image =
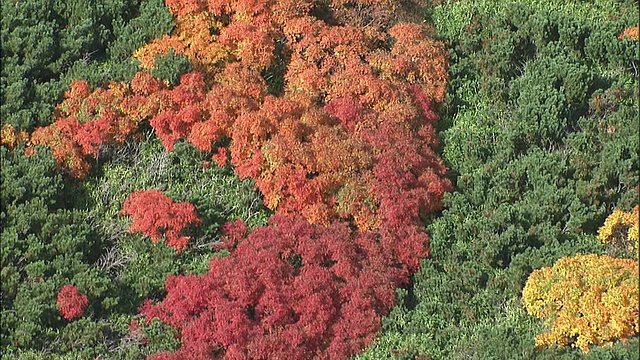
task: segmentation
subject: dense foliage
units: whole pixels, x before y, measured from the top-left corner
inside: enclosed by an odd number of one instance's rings
[[[360,351],[375,335],[380,326],[380,314],[390,307],[395,300],[394,289],[406,276],[395,260],[373,234],[353,231],[346,224],[335,223],[327,227],[309,224],[303,217],[273,216],[266,227],[256,228],[247,236],[243,222],[227,224],[224,246],[230,250],[230,256],[211,259],[209,271],[202,276],[180,276],[167,278],[167,295],[160,304],[146,304],[142,312],[150,317],[157,317],[180,330],[182,346],[177,353],[157,355],[160,359],[207,358],[246,359],[252,358],[339,359]]]
[[[640,205],[636,205],[632,211],[626,212],[616,208],[607,218],[602,226],[598,230],[598,240],[608,245],[608,248],[613,249],[614,255],[619,256],[629,257],[638,259],[640,250],[638,246],[639,242],[640,209]]]
[[[638,283],[639,279],[638,262],[630,259],[617,259],[604,255],[600,256],[594,254],[560,258],[553,266],[535,270],[529,277],[523,290],[523,301],[528,313],[545,320],[552,331],[536,336],[536,344],[542,346],[560,345],[576,347],[588,353],[590,346],[612,344],[614,340],[626,340],[640,332],[638,294],[639,290]]]
[[[74,285],[69,284],[64,286],[58,291],[57,300],[60,315],[67,320],[72,320],[75,318],[82,316],[86,308],[89,303],[88,298],[85,294],[81,294]]]
[[[35,127],[51,124],[53,107],[62,99],[62,92],[67,89],[71,79],[87,79],[94,86],[106,81],[130,79],[137,67],[130,59],[131,53],[150,40],[170,31],[173,27],[170,14],[163,5],[162,0],[108,0],[97,3],[87,0],[56,1],[52,0],[28,0],[24,1],[3,1],[1,35],[2,69],[0,87],[2,101],[0,114],[3,124],[11,124],[20,131],[31,131]]]
[[[569,348],[535,348],[534,337],[549,330],[526,314],[519,297],[531,270],[551,266],[561,257],[579,254],[611,252],[595,238],[598,230],[615,207],[628,213],[638,202],[639,141],[638,96],[639,42],[619,35],[629,27],[637,25],[638,9],[634,2],[512,1],[457,1],[436,6],[428,15],[449,45],[450,73],[449,97],[442,108],[441,133],[443,157],[455,176],[456,190],[444,196],[445,210],[429,227],[431,255],[415,275],[413,288],[398,293],[402,302],[384,322],[384,332],[360,359],[431,357],[435,359],[479,358],[484,359],[571,359],[584,356]],[[591,351],[587,358],[637,358],[637,335],[629,342]]]
[[[172,357],[204,357],[213,353],[228,358],[294,357],[343,358],[362,350],[379,328],[379,317],[393,305],[393,288],[408,282],[408,275],[418,267],[419,259],[427,254],[427,239],[419,220],[440,206],[439,199],[451,185],[443,175],[446,170],[431,148],[436,144],[432,103],[442,100],[446,80],[442,45],[428,37],[425,27],[409,24],[388,24],[381,28],[359,29],[347,23],[329,23],[330,13],[315,14],[317,4],[273,1],[268,4],[230,1],[226,5],[176,2],[169,5],[179,25],[173,34],[150,44],[136,53],[145,67],[156,68],[147,59],[184,53],[201,72],[185,73],[170,91],[154,85],[145,93],[147,104],[159,104],[148,122],[169,152],[179,140],[187,140],[204,152],[211,152],[219,142],[228,137],[230,162],[238,176],[254,178],[267,206],[282,214],[301,214],[309,223],[335,228],[337,219],[349,221],[358,228],[353,236],[331,237],[332,242],[349,244],[375,240],[375,243],[349,250],[354,267],[371,266],[371,275],[364,271],[355,278],[337,272],[321,281],[335,294],[335,309],[314,301],[308,310],[329,319],[317,334],[306,326],[295,301],[305,301],[307,294],[272,299],[282,286],[306,289],[325,277],[314,266],[342,269],[341,255],[329,255],[317,264],[299,253],[305,248],[329,241],[298,234],[300,224],[275,220],[271,224],[301,243],[295,247],[277,242],[269,246],[269,252],[257,253],[261,241],[274,242],[260,227],[246,241],[251,247],[234,250],[221,262],[240,272],[218,271],[214,260],[208,273],[200,278],[185,276],[166,283],[167,298],[147,313],[180,330],[182,346]],[[310,266],[299,269],[301,276],[293,276],[282,258],[279,279],[265,279],[265,285],[246,284],[248,274],[258,271],[250,259],[260,259],[263,267],[271,252],[299,257]],[[262,73],[279,60],[287,67],[282,76],[286,86],[271,95]],[[236,287],[264,288],[248,299],[214,285],[204,285],[212,277]],[[194,306],[185,290],[199,288],[197,296],[218,301]],[[349,298],[361,296],[353,287],[365,293],[373,293],[371,301],[350,306]],[[150,84],[152,79],[140,72],[134,79],[137,84]],[[375,279],[379,282],[374,290],[359,288]],[[223,325],[237,316],[237,331]],[[289,315],[268,316],[272,306]],[[212,52],[231,54],[224,61],[217,55],[210,56]],[[278,59],[276,52],[287,53],[287,60]],[[358,84],[348,80],[356,75],[362,79]],[[225,157],[214,159],[217,163],[226,164]],[[228,152],[217,146],[217,156]],[[383,252],[387,259],[383,263],[377,260]],[[190,309],[186,318],[181,315],[183,308]],[[237,310],[227,316],[226,306]],[[388,280],[378,279],[385,272]]]
[[[314,3],[273,2],[268,4],[229,1],[227,9],[201,5],[185,10],[181,1],[169,4],[179,24],[173,35],[152,43],[136,53],[144,66],[152,66],[145,58],[154,55],[161,59],[172,51],[186,54],[201,72],[183,74],[178,85],[169,90],[147,72],[137,72],[130,85],[113,82],[108,89],[98,88],[89,94],[86,82],[75,82],[65,101],[58,108],[59,118],[50,126],[37,129],[30,138],[33,145],[44,144],[53,147],[56,158],[73,176],[85,177],[89,168],[83,156],[95,156],[98,145],[123,138],[142,120],[147,120],[169,152],[178,140],[187,139],[202,151],[210,151],[216,142],[230,137],[230,160],[240,178],[254,177],[267,205],[281,213],[301,213],[311,222],[326,225],[336,218],[351,220],[362,230],[408,226],[439,206],[439,198],[451,185],[443,176],[445,169],[431,149],[437,142],[434,127],[436,117],[430,105],[443,99],[446,78],[442,44],[429,38],[424,27],[414,24],[398,24],[386,29],[360,29],[348,24],[330,25],[325,18],[313,16]],[[270,95],[262,73],[278,60],[275,45],[284,42],[277,51],[289,57],[283,79],[286,84],[279,96]],[[221,35],[210,35],[206,44],[214,43],[236,53],[221,64],[202,60],[216,46],[198,46],[204,27]],[[261,39],[249,31],[255,27],[266,35]],[[182,33],[186,23],[190,31],[198,30],[197,34]],[[185,49],[174,47],[176,41],[185,43]],[[238,42],[251,49],[234,49]],[[231,17],[230,24],[220,25],[226,17]],[[255,48],[265,53],[258,60]],[[198,23],[203,15],[209,23]],[[361,82],[348,81],[356,75]]]
[[[186,236],[180,236],[181,231],[186,227],[190,225],[196,225],[201,222],[196,213],[195,207],[191,204],[186,202],[180,203],[174,203],[173,200],[167,197],[157,190],[147,190],[145,191],[138,191],[131,193],[125,201],[123,205],[122,213],[130,216],[134,220],[129,229],[130,232],[140,231],[146,236],[150,237],[152,241],[157,242],[164,236],[168,246],[174,247],[178,253],[186,247],[190,237]]]
[[[2,2],[1,251],[2,269],[0,350],[3,359],[110,358],[117,359],[246,358],[341,359],[360,353],[359,359],[578,359],[625,359],[638,357],[637,305],[629,294],[637,292],[637,270],[627,258],[637,259],[639,91],[638,9],[632,1],[547,1],[229,0],[109,0],[104,2],[28,0]],[[583,319],[563,310],[576,306],[580,289],[593,300]],[[579,340],[578,349],[561,346]]]

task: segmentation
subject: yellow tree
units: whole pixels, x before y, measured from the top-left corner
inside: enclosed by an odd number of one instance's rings
[[[217,34],[222,27],[222,23],[210,13],[203,8],[196,7],[188,11],[174,6],[169,8],[175,15],[174,21],[176,26],[172,34],[154,40],[134,53],[134,58],[140,62],[140,66],[144,69],[153,69],[156,57],[168,54],[171,48],[177,54],[183,53],[189,58],[194,70],[210,75],[215,73],[219,65],[230,57],[230,49],[219,42]]]
[[[10,124],[4,124],[0,130],[0,144],[6,145],[10,149],[15,148],[19,143],[23,142],[27,142],[30,136],[25,132],[17,132],[14,127]]]
[[[579,348],[586,353],[591,345],[610,345],[615,340],[625,340],[638,334],[640,329],[639,322],[638,280],[639,273],[637,260],[619,259],[604,255],[591,254],[560,258],[553,266],[535,270],[530,276],[523,291],[523,302],[529,314],[545,320],[550,331],[537,336],[535,341],[537,346],[568,345]]]
[[[611,215],[606,219],[603,226],[598,229],[598,239],[603,243],[611,245],[616,253],[623,253],[631,252],[636,259],[638,259],[639,251],[638,243],[639,237],[639,212],[640,206],[636,206],[631,212],[625,212],[619,209],[615,209]]]

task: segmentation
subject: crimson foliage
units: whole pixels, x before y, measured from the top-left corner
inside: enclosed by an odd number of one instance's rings
[[[177,141],[187,140],[200,151],[213,154],[212,160],[221,166],[230,163],[241,178],[253,178],[267,205],[278,213],[267,227],[256,229],[248,237],[240,224],[230,228],[226,243],[231,255],[211,260],[210,271],[202,276],[169,276],[166,283],[167,297],[157,305],[147,303],[141,311],[150,319],[156,317],[180,331],[182,346],[176,353],[160,353],[156,358],[301,359],[337,359],[355,354],[370,342],[380,328],[380,318],[394,305],[394,288],[406,283],[428,252],[428,238],[421,223],[428,214],[439,209],[442,195],[451,188],[443,162],[432,149],[437,143],[433,103],[443,101],[447,78],[444,44],[432,38],[427,25],[384,21],[397,8],[393,1],[367,0],[317,2],[306,0],[173,0],[165,2],[175,16],[175,34],[154,41],[135,53],[143,68],[152,69],[157,57],[172,52],[185,54],[197,72],[183,74],[178,85],[171,89],[144,70],[135,75],[130,85],[113,83],[108,91],[97,90],[92,93],[79,82],[59,109],[59,118],[51,128],[40,129],[31,137],[54,148],[54,154],[65,167],[75,166],[80,177],[89,171],[83,157],[98,155],[98,144],[123,138],[142,121],[148,121],[167,151],[172,151]],[[175,204],[158,191],[133,192],[122,209],[134,219],[131,231],[141,231],[155,242],[163,236],[180,252],[189,239],[179,234],[186,225],[200,222],[191,204]],[[347,7],[347,3],[360,9],[354,12],[334,10]],[[375,26],[362,25],[371,17]],[[219,146],[229,140],[229,148]]]
[[[186,54],[199,72],[184,74],[177,87],[148,92],[150,102],[160,104],[148,121],[169,152],[177,140],[187,140],[204,152],[218,151],[212,159],[220,165],[232,164],[240,178],[253,177],[266,202],[277,214],[266,227],[256,229],[248,236],[240,223],[230,227],[226,243],[231,255],[212,259],[209,272],[201,276],[170,276],[166,282],[167,297],[158,304],[147,303],[141,310],[149,319],[157,318],[180,331],[181,349],[155,355],[159,359],[279,359],[341,359],[355,354],[368,345],[380,328],[381,318],[395,302],[394,289],[405,283],[428,254],[428,239],[421,222],[426,215],[440,208],[440,198],[452,185],[445,176],[446,168],[433,149],[437,142],[432,104],[443,100],[447,78],[443,44],[430,37],[428,28],[419,24],[399,24],[365,28],[332,18],[331,9],[343,4],[334,2],[326,9],[311,1],[178,1],[167,1],[178,25],[175,35],[161,39],[138,51],[138,57],[149,67],[154,54],[165,54],[170,47]],[[269,72],[280,63],[284,68],[280,91],[267,85]],[[207,22],[210,32],[193,32]],[[218,147],[225,138],[231,141],[228,149]],[[355,1],[364,9],[368,1]]]
[[[256,229],[246,236],[246,226],[240,221],[225,225],[224,245],[231,253],[228,257],[211,259],[209,272],[201,276],[169,276],[166,283],[167,297],[156,306],[147,301],[140,311],[150,319],[156,317],[180,330],[182,346],[176,353],[158,353],[154,359],[279,359],[341,359],[357,353],[372,340],[381,325],[381,315],[387,312],[394,303],[396,287],[408,281],[408,273],[396,259],[387,252],[378,234],[351,230],[346,223],[334,223],[328,227],[310,224],[301,216],[291,217],[276,215],[271,218],[268,226]]]
[[[59,308],[59,312],[62,317],[68,320],[74,319],[83,315],[86,308],[89,303],[88,298],[85,294],[81,294],[75,285],[67,284],[60,288],[57,297],[57,304]]]

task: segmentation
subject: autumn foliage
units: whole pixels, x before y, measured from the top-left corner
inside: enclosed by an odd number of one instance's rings
[[[631,212],[625,212],[619,209],[615,209],[607,218],[603,226],[598,229],[598,239],[604,243],[612,246],[622,252],[628,252],[633,253],[637,260],[638,252],[640,214],[639,213],[640,206],[636,206]]]
[[[223,25],[223,19],[217,18],[207,11],[205,1],[169,1],[165,2],[174,15],[175,28],[172,35],[166,35],[153,41],[135,52],[134,58],[140,62],[140,66],[144,69],[153,69],[156,57],[168,54],[172,48],[175,54],[184,54],[188,57],[196,71],[213,74],[217,66],[231,59],[230,49],[219,42],[217,33]]]
[[[408,280],[408,273],[403,270],[397,259],[378,240],[376,234],[353,231],[345,223],[334,223],[328,227],[309,224],[303,217],[274,216],[266,227],[258,228],[247,236],[245,225],[240,221],[226,225],[225,247],[232,252],[228,257],[211,259],[209,272],[201,276],[170,276],[166,283],[167,297],[157,305],[147,303],[141,311],[150,318],[156,317],[180,330],[182,346],[177,352],[156,354],[155,359],[259,359],[266,358],[313,359],[343,359],[358,352],[371,341],[380,327],[381,317],[395,301],[394,288]]]
[[[231,138],[229,151],[218,149],[214,161],[225,165],[227,156],[241,178],[255,178],[268,206],[282,214],[300,213],[311,222],[326,225],[336,218],[352,221],[363,230],[380,229],[385,222],[399,228],[418,220],[420,216],[439,207],[439,199],[451,186],[444,177],[445,167],[431,149],[436,143],[432,103],[443,100],[446,81],[444,46],[428,36],[428,30],[418,24],[397,24],[384,31],[357,28],[348,24],[332,25],[312,15],[313,3],[272,1],[266,3],[242,2],[186,2],[172,1],[167,4],[175,15],[178,26],[173,35],[149,44],[136,54],[146,68],[153,65],[145,58],[183,49],[196,68],[206,67],[206,71],[184,75],[179,85],[159,95],[162,105],[149,121],[168,150],[180,139],[188,140],[202,151],[213,151],[218,140]],[[288,57],[287,69],[283,76],[284,86],[281,94],[270,94],[263,73]],[[222,45],[230,55],[224,62],[201,60],[220,50],[219,46],[198,50],[203,37]],[[202,36],[183,30],[189,21],[198,22],[201,17],[207,17],[212,35]],[[188,49],[175,43],[189,44]],[[286,44],[278,50],[275,44]]]
[[[588,353],[590,345],[609,345],[615,340],[625,340],[640,333],[640,309],[638,299],[639,266],[637,261],[638,243],[638,205],[629,213],[616,208],[598,231],[598,239],[613,248],[615,254],[633,253],[636,259],[621,259],[604,255],[578,255],[572,258],[561,258],[553,267],[535,270],[530,276],[523,291],[523,301],[529,314],[545,320],[551,332],[541,334],[535,338],[538,346],[550,346],[554,344],[579,348]]]
[[[29,136],[26,132],[17,132],[14,127],[10,124],[4,124],[0,130],[0,143],[6,146],[10,149],[14,148],[20,143],[27,143]]]
[[[99,155],[100,145],[107,143],[121,143],[130,135],[138,129],[141,120],[151,115],[156,105],[148,100],[141,101],[140,97],[148,94],[143,91],[156,90],[162,89],[163,83],[141,72],[130,84],[113,82],[106,88],[97,88],[92,91],[87,81],[72,81],[70,90],[65,93],[65,100],[56,107],[54,114],[55,120],[50,126],[37,128],[31,135],[30,142],[31,152],[36,145],[43,145],[52,148],[54,157],[61,166],[72,178],[85,178],[91,167],[88,160]]]
[[[168,198],[159,191],[155,190],[148,190],[146,191],[136,191],[129,196],[123,205],[122,213],[129,216],[134,220],[129,230],[131,232],[141,232],[146,236],[150,237],[153,242],[159,242],[164,235],[167,245],[175,248],[178,253],[188,246],[189,237],[179,235],[186,226],[199,224],[201,221],[197,216],[195,208],[191,203],[174,203],[172,199]]]
[[[83,315],[85,310],[89,303],[87,296],[79,292],[76,286],[68,284],[60,288],[57,297],[57,305],[61,316],[67,320],[72,320]]]
[[[587,353],[590,345],[605,345],[617,340],[624,340],[640,333],[639,319],[638,286],[639,277],[637,261],[629,259],[620,259],[592,254],[559,259],[553,266],[535,270],[530,276],[523,291],[523,301],[528,313],[544,320],[551,331],[536,336],[536,344],[540,346],[548,346],[555,345],[576,347]]]
[[[74,82],[64,101],[57,109],[57,120],[50,126],[36,130],[32,135],[32,144],[51,146],[59,163],[74,177],[85,177],[90,167],[87,158],[98,156],[100,143],[121,141],[144,120],[148,121],[167,150],[171,151],[176,141],[187,140],[206,153],[218,148],[213,160],[223,165],[228,157],[240,178],[253,177],[268,206],[282,214],[300,213],[313,223],[327,225],[335,219],[352,221],[362,230],[376,230],[387,224],[399,228],[418,221],[421,216],[438,208],[440,196],[452,186],[444,176],[446,169],[432,149],[437,143],[434,127],[436,119],[432,104],[443,100],[446,81],[444,46],[429,36],[429,30],[422,25],[406,23],[390,24],[386,30],[357,28],[348,24],[332,25],[313,14],[314,3],[271,1],[267,3],[237,2],[213,3],[176,1],[167,3],[179,22],[195,31],[200,14],[217,24],[216,31],[206,31],[211,40],[229,48],[231,56],[224,62],[201,62],[206,71],[184,74],[179,85],[171,89],[145,71],[136,74],[130,85],[114,82],[106,89],[99,88],[91,92],[85,81]],[[198,45],[202,36],[182,31],[180,25],[169,38],[189,44],[189,57],[195,64],[215,47]],[[287,58],[282,94],[271,94],[263,73]],[[160,41],[138,51],[138,58],[148,51],[157,56],[176,48]],[[215,143],[226,138],[232,139],[228,151],[220,149]]]
[[[635,40],[639,40],[640,38],[640,34],[639,27],[635,26],[637,27],[630,27],[626,28],[623,32],[619,34],[619,39],[622,40],[628,39]]]
[[[434,103],[443,100],[446,82],[444,46],[428,36],[428,29],[419,24],[398,24],[365,29],[344,23],[329,25],[311,2],[266,1],[193,2],[173,1],[167,3],[176,17],[177,30],[172,35],[153,42],[135,54],[145,67],[152,66],[151,58],[173,50],[185,53],[199,72],[184,75],[176,88],[157,92],[163,104],[149,122],[169,152],[176,141],[189,141],[220,165],[230,163],[241,178],[254,178],[267,206],[279,213],[267,225],[248,234],[241,224],[230,225],[227,241],[230,256],[212,259],[209,272],[201,276],[171,276],[166,283],[167,297],[158,304],[147,303],[142,310],[149,320],[156,317],[180,331],[181,348],[177,352],[156,354],[156,358],[194,358],[257,359],[261,358],[332,359],[351,357],[369,343],[380,328],[381,318],[394,305],[394,288],[407,283],[410,274],[418,268],[420,259],[428,255],[428,239],[420,222],[425,215],[439,208],[441,195],[451,188],[444,165],[432,149],[436,144]],[[279,92],[269,88],[265,74],[284,62],[286,66]],[[210,32],[195,34],[193,29],[206,20]],[[232,140],[228,149],[216,145],[225,138]],[[356,225],[351,230],[343,221]]]
[[[175,354],[163,353],[157,358],[207,358],[207,354],[230,359],[266,358],[331,359],[350,357],[369,343],[380,328],[381,317],[393,306],[395,288],[405,283],[428,254],[428,239],[421,221],[441,207],[441,196],[453,186],[445,176],[446,168],[433,149],[437,144],[434,105],[444,99],[447,77],[444,45],[430,36],[431,30],[423,24],[398,22],[399,5],[389,0],[320,3],[304,0],[231,1],[169,0],[165,2],[175,17],[175,32],[144,46],[134,54],[142,69],[129,84],[117,83],[91,91],[85,82],[75,82],[56,113],[56,122],[33,133],[32,142],[52,147],[57,161],[75,177],[86,176],[91,158],[98,156],[102,143],[123,141],[142,121],[148,122],[168,152],[178,141],[188,141],[222,167],[230,163],[239,177],[254,179],[266,205],[277,213],[267,227],[256,229],[249,235],[231,227],[227,245],[231,255],[213,259],[206,275],[169,277],[166,284],[167,296],[161,303],[143,307],[148,319],[156,317],[180,330],[182,346]],[[140,231],[156,242],[163,237],[180,252],[189,239],[179,234],[186,225],[199,223],[193,205],[175,203],[156,190],[132,193],[122,210],[134,220],[130,231]],[[179,84],[172,88],[149,74],[157,58],[171,52],[186,55],[195,71],[181,76]],[[223,140],[230,140],[228,147],[222,147]]]

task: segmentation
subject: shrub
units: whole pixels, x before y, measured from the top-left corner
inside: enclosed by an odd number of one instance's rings
[[[7,123],[8,124],[3,124],[2,128],[0,131],[0,144],[7,146],[10,149],[14,149],[17,145],[21,143],[25,143],[28,139],[28,134],[23,131],[18,133],[12,125]]]
[[[75,285],[68,284],[59,289],[57,296],[57,304],[59,308],[59,312],[64,319],[71,320],[83,315],[86,308],[89,303],[88,297],[84,294],[80,293]]]
[[[320,359],[343,359],[358,352],[371,341],[380,327],[380,316],[389,310],[394,301],[394,289],[409,280],[408,273],[393,255],[387,253],[375,234],[353,231],[346,224],[335,223],[328,227],[309,224],[303,217],[276,216],[271,218],[267,227],[255,228],[248,236],[245,224],[239,221],[225,225],[224,245],[230,252],[229,257],[212,257],[209,271],[201,276],[168,276],[166,285],[167,296],[158,304],[146,303],[141,310],[149,322],[156,317],[180,332],[181,347],[174,353],[161,353],[153,357],[159,359],[191,358],[196,359],[259,359],[263,358]]]
[[[169,198],[163,195],[162,192],[155,190],[148,190],[146,191],[137,191],[129,195],[123,205],[122,214],[126,214],[132,218],[133,222],[128,231],[133,232],[140,231],[146,236],[150,237],[152,241],[157,243],[163,235],[167,240],[167,245],[175,248],[177,253],[185,249],[190,238],[187,236],[180,236],[180,232],[189,225],[196,225],[201,222],[196,213],[195,207],[189,203],[175,203]]]
[[[71,82],[71,89],[65,93],[65,100],[56,107],[54,114],[56,120],[50,125],[38,128],[30,135],[28,153],[33,153],[38,145],[43,145],[53,149],[53,154],[62,170],[67,172],[72,178],[85,178],[91,169],[90,158],[97,159],[100,154],[100,147],[107,144],[121,143],[130,135],[138,129],[139,123],[148,111],[154,111],[135,102],[136,98],[129,86],[125,83],[111,82],[107,88],[96,88],[93,92],[87,81],[79,80]],[[138,85],[133,89],[138,90],[142,87],[143,79],[132,83]],[[153,81],[149,80],[143,84],[149,86],[154,86]],[[160,84],[155,87],[160,87],[162,83],[156,80]]]
[[[625,28],[625,30],[619,34],[618,38],[621,40],[627,39],[638,40],[640,39],[640,36],[639,27],[635,26],[637,27],[631,27]]]
[[[109,80],[126,81],[135,73],[136,65],[130,58],[133,51],[150,40],[170,31],[172,27],[171,16],[161,0],[107,0],[96,6],[87,0],[71,0],[62,2],[49,0],[30,0],[19,2],[3,2],[1,34],[2,69],[0,90],[2,97],[0,113],[3,123],[11,124],[19,131],[32,131],[35,127],[49,125],[55,104],[62,100],[63,93],[72,80],[87,79],[93,87]]]
[[[598,240],[615,248],[617,252],[622,254],[627,253],[632,253],[638,260],[638,232],[640,219],[639,210],[640,206],[636,206],[631,212],[625,212],[619,209],[614,209],[613,213],[609,215],[605,221],[603,226],[598,229]]]
[[[0,217],[2,297],[0,314],[3,330],[0,335],[1,352],[6,356],[21,358],[39,355],[42,359],[64,353],[70,357],[88,358],[106,351],[105,340],[114,338],[114,328],[95,319],[102,319],[105,314],[99,305],[112,281],[92,265],[94,261],[100,255],[104,240],[96,234],[87,211],[74,208],[83,193],[72,183],[64,182],[60,174],[56,174],[55,165],[50,153],[44,150],[30,157],[24,155],[21,145],[12,150],[0,146],[1,165]],[[66,285],[71,283],[84,290],[84,296]],[[90,309],[92,317],[76,318]],[[92,298],[92,303],[87,305],[85,298]],[[62,344],[76,344],[73,349]],[[64,321],[63,317],[71,319],[75,321]],[[49,356],[44,352],[50,348]]]
[[[539,324],[533,319],[514,323],[504,304],[518,304],[527,278],[533,269],[551,265],[560,258],[573,256],[577,253],[600,253],[607,250],[595,237],[598,229],[613,208],[631,209],[637,202],[638,172],[640,165],[638,154],[637,88],[634,83],[633,61],[638,58],[636,42],[617,38],[626,27],[637,25],[637,7],[632,1],[616,2],[615,8],[610,1],[474,1],[443,2],[429,13],[442,39],[449,45],[449,85],[439,124],[443,158],[457,187],[443,198],[444,210],[428,227],[430,238],[430,258],[423,261],[404,300],[384,323],[384,329],[371,352],[366,351],[362,358],[425,357],[453,359],[477,358],[508,359],[516,358],[570,359],[582,356],[581,351],[568,348],[536,348],[531,337],[539,332]],[[624,358],[619,346],[602,350],[607,356]]]
[[[523,301],[528,313],[544,320],[550,329],[548,333],[539,334],[536,338],[536,344],[540,346],[550,346],[554,344],[562,346],[570,345],[579,348],[584,352],[588,352],[590,345],[606,345],[615,340],[623,340],[637,335],[640,330],[638,315],[639,309],[638,296],[638,261],[614,258],[604,255],[600,256],[593,254],[559,259],[552,267],[535,270],[530,276],[523,291]]]

